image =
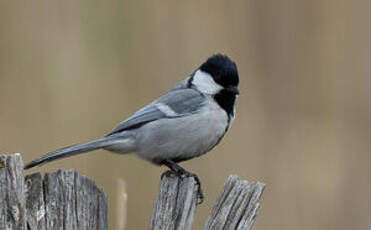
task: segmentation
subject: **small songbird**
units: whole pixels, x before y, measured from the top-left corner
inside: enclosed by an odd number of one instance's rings
[[[59,149],[49,153],[27,164],[24,168],[28,169],[43,163],[99,149],[103,149],[120,154],[134,153],[141,158],[157,165],[166,165],[176,176],[193,176],[199,185],[199,197],[202,203],[203,197],[200,182],[197,176],[180,167],[177,163],[205,154],[218,144],[233,122],[235,115],[235,104],[238,94],[239,75],[236,65],[228,56],[217,54],[212,56],[190,75],[165,94],[135,113],[130,117],[117,125],[110,133],[100,139]]]

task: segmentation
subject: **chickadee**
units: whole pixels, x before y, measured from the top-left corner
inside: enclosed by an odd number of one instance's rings
[[[103,149],[120,154],[134,153],[141,158],[157,165],[165,165],[175,174],[179,176],[194,176],[199,186],[199,197],[202,203],[203,197],[198,177],[194,174],[188,172],[176,163],[205,154],[218,144],[233,122],[235,115],[235,104],[239,91],[237,87],[239,83],[239,78],[236,64],[226,56],[218,54],[212,56],[188,77],[173,87],[170,91],[138,111],[130,117],[117,125],[110,133],[100,139],[59,149],[49,153],[27,164],[24,168],[28,169],[43,163],[99,149]]]

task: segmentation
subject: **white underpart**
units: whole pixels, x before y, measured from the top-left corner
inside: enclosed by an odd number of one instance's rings
[[[215,82],[211,75],[201,70],[197,70],[195,74],[194,75],[192,83],[194,84],[199,91],[205,94],[211,94],[209,95],[217,94],[221,89],[222,91],[223,87]]]
[[[178,114],[174,111],[167,105],[162,103],[157,104],[155,105],[160,111],[169,116],[177,116]]]

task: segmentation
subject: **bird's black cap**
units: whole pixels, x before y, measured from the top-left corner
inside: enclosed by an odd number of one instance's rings
[[[201,65],[199,69],[210,74],[213,77],[214,81],[221,85],[225,87],[233,86],[237,87],[239,83],[239,77],[237,67],[236,65],[228,56],[220,54],[216,54],[207,59],[208,60]]]

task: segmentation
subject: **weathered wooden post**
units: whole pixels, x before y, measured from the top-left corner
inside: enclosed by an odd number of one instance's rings
[[[212,210],[204,227],[204,230],[215,230],[230,229],[247,230],[251,229],[260,206],[259,201],[265,186],[262,182],[249,182],[241,179],[235,175],[228,176],[228,178],[219,197]],[[198,187],[195,180],[192,177],[180,179],[170,174],[164,174],[159,186],[157,197],[154,206],[149,230],[157,230],[161,229],[172,230],[188,230],[192,229],[192,225],[197,199],[197,191]]]
[[[190,230],[192,225],[195,210],[198,197],[197,195],[198,191],[198,185],[193,177],[182,178],[182,179],[169,173],[165,173],[161,180],[154,206],[150,223],[150,230],[166,230],[179,229]]]
[[[11,155],[0,155],[0,229],[8,230],[13,229],[17,230],[26,228],[26,220],[25,197],[24,186],[23,165],[20,154],[15,154]]]
[[[232,175],[228,177],[221,194],[214,206],[203,230],[226,229],[247,230],[251,229],[260,206],[259,201],[265,186],[265,184],[258,182],[249,182],[246,180],[242,180],[236,175]]]
[[[72,170],[59,170],[56,172],[46,174],[44,178],[38,173],[24,177],[23,172],[23,164],[20,154],[13,154],[11,155],[0,155],[0,230],[11,230],[26,229],[37,230],[64,229],[68,230],[75,229],[104,230],[108,229],[107,224],[107,204],[106,197],[103,191],[95,186],[94,182]]]
[[[0,155],[0,230],[42,230],[59,229],[72,230],[76,229],[99,230],[107,230],[107,201],[104,192],[96,186],[94,182],[72,170],[59,170],[55,172],[45,174],[44,179],[39,172],[24,177],[22,160],[20,154]],[[203,230],[235,229],[240,230],[250,230],[259,208],[259,199],[265,187],[264,183],[241,180],[237,175],[230,175],[225,184],[220,196],[215,204]],[[193,177],[179,178],[168,172],[162,177],[154,204],[149,230],[191,230],[196,207],[198,186]]]

